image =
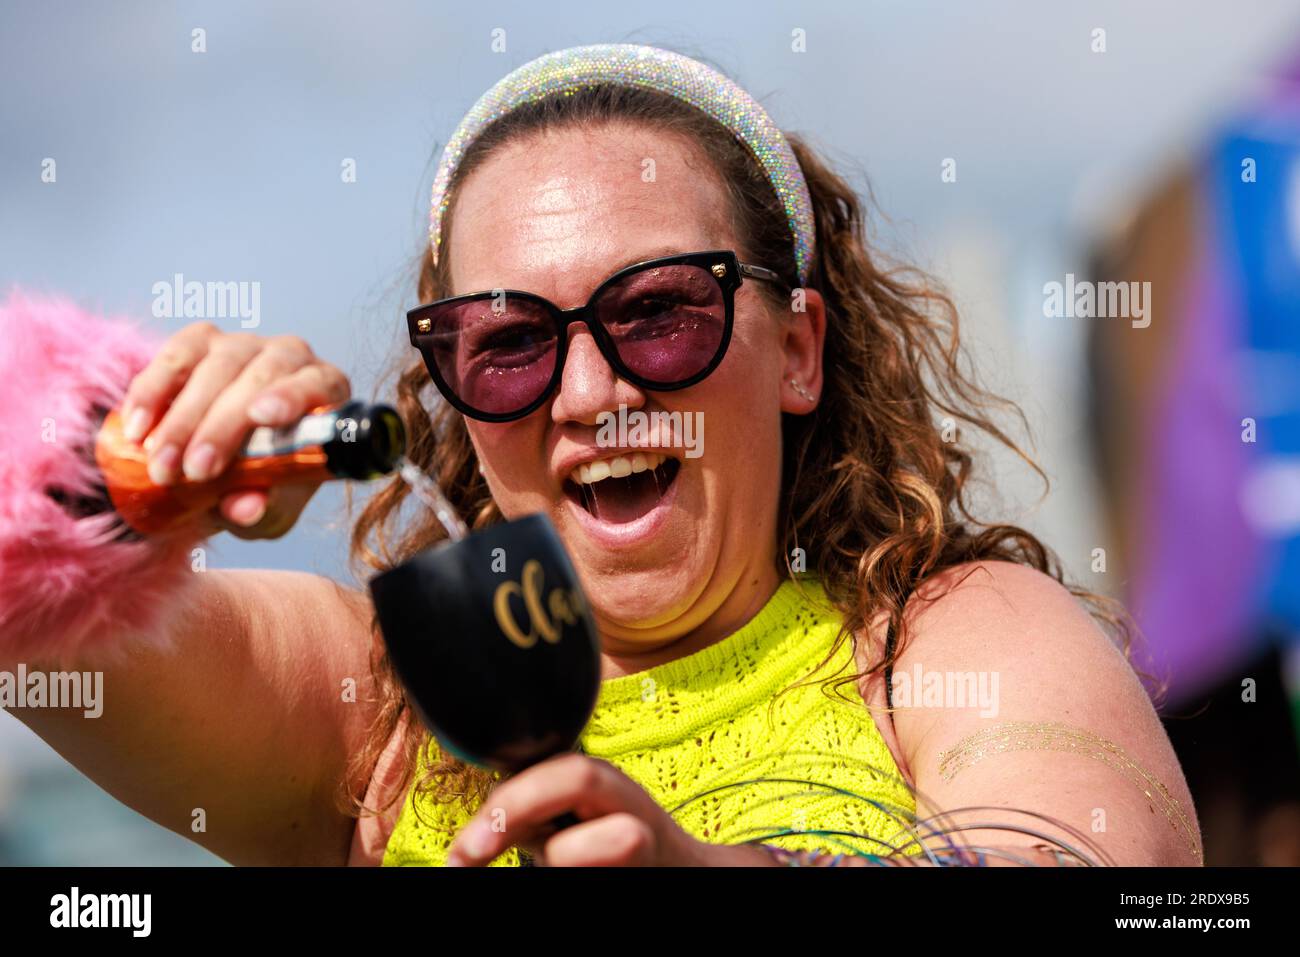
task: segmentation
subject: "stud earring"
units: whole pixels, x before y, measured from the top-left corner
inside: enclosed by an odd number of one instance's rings
[[[804,399],[808,401],[815,401],[816,397],[800,383],[793,378],[788,380],[793,389]]]

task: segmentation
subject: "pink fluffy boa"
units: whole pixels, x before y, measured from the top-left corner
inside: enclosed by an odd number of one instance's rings
[[[129,320],[92,314],[65,299],[33,296],[14,290],[0,311],[0,669],[19,662],[67,665],[91,659],[114,658],[131,645],[167,646],[167,623],[189,599],[199,573],[191,571],[190,550],[206,532],[196,525],[147,539],[119,539],[120,526],[111,512],[77,518],[46,492],[59,487],[72,496],[93,495],[100,480],[92,455],[94,408],[118,407],[131,380],[160,346],[160,340]]]

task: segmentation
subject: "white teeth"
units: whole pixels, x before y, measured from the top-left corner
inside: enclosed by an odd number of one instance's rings
[[[590,485],[610,477],[625,477],[631,474],[656,469],[666,460],[666,456],[656,453],[645,453],[637,452],[629,456],[617,456],[607,459],[579,465],[570,474],[570,479],[578,484]]]

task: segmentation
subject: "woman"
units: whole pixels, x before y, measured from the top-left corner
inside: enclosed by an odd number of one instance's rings
[[[922,281],[881,267],[866,246],[859,198],[799,138],[783,136],[743,90],[697,62],[649,47],[605,46],[564,51],[520,68],[481,100],[451,140],[435,183],[431,238],[408,331],[420,352],[396,387],[417,463],[431,472],[472,527],[541,510],[555,523],[583,582],[600,632],[604,684],[581,748],[502,781],[442,753],[411,715],[378,644],[367,597],[311,574],[212,571],[175,634],[183,655],[141,652],[107,678],[118,704],[93,723],[28,712],[22,718],[118,798],[236,863],[541,863],[547,866],[788,863],[898,860],[1197,864],[1200,835],[1180,770],[1150,702],[1125,657],[1074,599],[1041,542],[1017,527],[980,525],[964,506],[972,459],[953,433],[958,421],[1002,437],[982,409],[988,398],[959,373],[952,305]],[[198,324],[182,329],[131,384],[124,414],[159,483],[219,474],[252,424],[282,424],[350,394],[348,378],[295,337],[265,339]],[[396,480],[368,503],[352,535],[355,556],[388,568],[442,537],[431,515],[399,516],[408,489]],[[279,537],[293,525],[314,488],[229,494],[216,521],[241,538]],[[940,856],[927,832],[985,823],[961,834],[975,855]],[[610,417],[641,412],[656,426],[633,441],[608,431]],[[581,822],[557,833],[547,822],[568,811]],[[575,323],[556,324],[558,314],[587,305]],[[953,812],[940,828],[918,824],[940,811]],[[363,687],[355,702],[338,690],[351,679]]]

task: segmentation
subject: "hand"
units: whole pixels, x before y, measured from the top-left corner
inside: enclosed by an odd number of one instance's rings
[[[142,442],[149,455],[149,475],[156,484],[172,484],[182,472],[193,481],[202,481],[220,474],[230,463],[254,426],[291,424],[316,406],[343,402],[352,394],[348,377],[338,369],[318,359],[306,342],[295,336],[263,337],[247,333],[222,333],[214,324],[192,323],[174,334],[146,367],[131,382],[122,409],[127,439]],[[215,526],[245,539],[277,538],[291,529],[318,485],[290,485],[269,490],[238,490],[227,493],[210,515]]]
[[[497,785],[473,819],[461,830],[451,848],[447,866],[483,866],[514,845],[528,852],[540,866],[776,866],[764,852],[753,847],[707,844],[688,835],[636,782],[610,763],[579,754],[565,754],[548,759]],[[556,833],[549,822],[562,813],[571,812],[583,822]]]

